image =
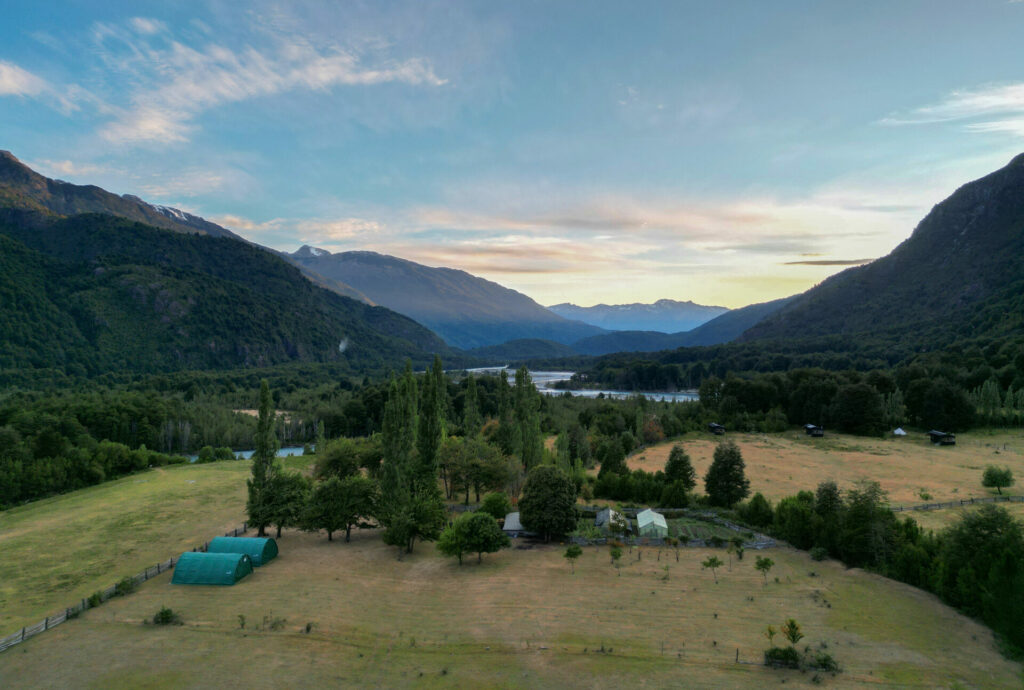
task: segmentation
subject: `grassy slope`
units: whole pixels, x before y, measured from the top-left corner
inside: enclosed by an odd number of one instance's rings
[[[957,435],[957,445],[953,447],[934,447],[921,433],[902,438],[870,438],[828,433],[824,439],[811,439],[798,430],[781,434],[757,434],[729,433],[725,438],[734,440],[742,450],[752,491],[759,491],[773,501],[805,489],[813,490],[821,481],[834,480],[843,489],[860,479],[877,480],[895,505],[912,505],[927,502],[919,496],[922,489],[932,497],[927,501],[943,502],[995,494],[981,485],[982,472],[987,464],[1007,465],[1011,468],[1019,484],[1007,493],[1024,494],[1024,434],[1019,431],[976,432]],[[718,442],[707,434],[691,434],[684,438],[643,449],[627,459],[630,469],[663,470],[671,447],[680,442],[691,457],[700,487]]]
[[[221,462],[203,465],[177,466],[147,471],[93,487],[0,512],[0,636],[5,636],[25,625],[30,625],[127,575],[131,575],[240,525],[245,518],[245,479],[249,471],[248,462]],[[309,460],[298,458],[285,461],[293,465],[305,465]]]
[[[990,633],[922,592],[833,563],[814,563],[803,553],[780,549],[771,552],[779,581],[763,586],[750,558],[719,571],[720,585],[699,564],[710,552],[684,549],[680,561],[648,549],[638,563],[635,550],[617,578],[604,549],[586,548],[572,576],[558,546],[501,552],[462,567],[437,555],[429,544],[400,562],[375,533],[360,533],[351,545],[289,531],[281,541],[281,558],[231,588],[171,586],[169,573],[144,584],[136,594],[114,601],[0,656],[0,672],[11,686],[112,687],[215,687],[334,687],[720,687],[781,682],[811,687],[811,674],[767,670],[757,663],[766,644],[759,631],[792,615],[802,624],[809,646],[825,643],[846,671],[826,684],[835,687],[878,685],[1009,687],[1020,682],[1020,666],[998,656]],[[185,626],[161,628],[142,624],[165,604],[184,616]],[[286,619],[281,631],[255,630],[264,617]],[[239,629],[239,613],[247,618],[246,630]],[[603,644],[612,654],[594,653]]]

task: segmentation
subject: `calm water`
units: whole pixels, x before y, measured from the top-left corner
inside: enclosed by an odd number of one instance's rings
[[[580,389],[557,389],[552,387],[555,383],[570,380],[574,372],[570,371],[531,371],[530,376],[540,392],[546,395],[559,395],[568,392],[575,396],[590,398],[597,398],[601,393],[607,398],[623,399],[639,394],[651,400],[672,402],[693,401],[698,399],[697,392],[650,392],[640,393],[627,391]],[[515,369],[503,367],[486,367],[477,369],[467,370],[475,374],[492,375],[498,375],[503,369],[507,370],[510,382],[514,381]]]
[[[280,448],[275,456],[280,458],[294,456],[299,456],[303,454],[303,446],[291,446]],[[235,458],[244,459],[250,459],[255,451],[253,450],[244,450],[242,451],[234,451]],[[198,454],[186,455],[190,462],[195,462],[198,458]]]

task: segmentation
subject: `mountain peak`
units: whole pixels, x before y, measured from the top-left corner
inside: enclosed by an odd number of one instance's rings
[[[291,255],[296,258],[303,258],[328,256],[332,255],[330,251],[308,245],[304,245]]]

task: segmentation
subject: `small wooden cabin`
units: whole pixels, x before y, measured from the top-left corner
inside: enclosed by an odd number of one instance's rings
[[[936,430],[930,430],[928,434],[932,443],[939,445],[948,446],[955,445],[956,441],[955,434]]]
[[[724,426],[717,423],[710,423],[708,427],[710,432],[715,435],[724,435],[726,430]]]

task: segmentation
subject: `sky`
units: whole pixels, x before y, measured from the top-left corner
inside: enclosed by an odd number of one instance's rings
[[[962,184],[1001,167],[1024,149],[1024,0],[968,0],[674,2],[246,2],[5,1],[0,31],[0,145],[46,176],[132,194],[209,218],[260,244],[292,252],[305,243],[333,251],[372,250],[431,265],[459,268],[526,293],[542,304],[647,302],[667,298],[733,308],[802,292],[845,267],[882,256],[908,237],[925,213]]]

